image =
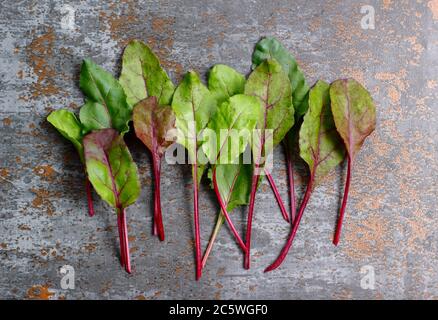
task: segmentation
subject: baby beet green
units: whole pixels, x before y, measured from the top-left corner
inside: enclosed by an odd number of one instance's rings
[[[167,138],[168,133],[175,125],[175,116],[170,106],[159,106],[156,96],[152,96],[141,101],[135,105],[133,112],[133,120],[135,132],[137,136],[151,152],[153,169],[155,182],[154,201],[154,234],[157,234],[162,242],[165,238],[161,207],[160,177],[161,173],[161,159],[167,147],[172,144],[172,140]]]
[[[234,226],[230,218],[226,208],[227,204],[223,201],[229,193],[225,189],[225,194],[220,192],[216,176],[216,165],[221,164],[238,163],[240,154],[244,152],[251,137],[252,132],[259,118],[262,106],[259,98],[242,94],[238,94],[229,98],[220,105],[217,111],[212,117],[204,133],[204,141],[202,148],[212,166],[212,177],[214,189],[222,211],[237,241],[245,253],[247,248]]]
[[[147,45],[140,41],[134,40],[129,43],[125,49],[123,54],[121,75],[119,81],[127,95],[127,102],[132,106],[138,104],[137,111],[134,111],[134,127],[137,135],[149,149],[152,155],[152,163],[155,181],[154,202],[153,234],[158,236],[162,241],[165,238],[162,218],[160,190],[161,162],[161,158],[165,148],[169,145],[165,140],[166,130],[173,126],[175,120],[170,107],[160,107],[170,105],[175,88],[172,82],[165,71],[161,66],[158,58]]]
[[[256,46],[252,56],[253,70],[265,60],[273,58],[277,60],[288,75],[292,88],[293,105],[295,110],[295,125],[286,136],[284,140],[289,186],[290,207],[292,223],[295,220],[296,207],[294,177],[292,154],[294,152],[302,116],[306,113],[308,106],[308,97],[309,87],[306,81],[303,73],[300,69],[295,58],[289,52],[275,37],[267,37],[260,40]]]
[[[93,132],[84,137],[84,151],[87,170],[89,178],[95,190],[103,200],[116,209],[121,253],[121,262],[127,272],[131,274],[131,268],[126,220],[126,208],[135,202],[139,195],[140,191],[140,184],[138,176],[137,168],[121,135],[115,129],[102,129]]]
[[[196,280],[200,279],[202,272],[200,233],[198,202],[198,185],[205,169],[204,164],[198,163],[198,151],[201,145],[201,141],[199,135],[208,123],[211,115],[216,111],[217,103],[212,94],[201,82],[198,75],[194,72],[190,70],[185,76],[175,91],[172,102],[172,107],[174,111],[176,119],[177,135],[177,142],[187,149],[192,168],[194,203],[194,218],[195,240],[196,272]]]
[[[365,139],[374,131],[376,124],[376,109],[372,99],[368,91],[359,83],[353,79],[346,79],[333,82],[330,88],[330,97],[332,102],[331,106],[336,128],[343,140],[347,150],[347,175],[344,194],[333,243],[337,246],[340,238],[343,220],[345,212],[351,179],[351,174],[354,160],[356,155],[362,146]]]
[[[322,81],[318,81],[310,91],[309,98],[309,108],[304,118],[300,131],[300,155],[308,165],[310,170],[310,177],[305,194],[295,221],[292,225],[291,231],[288,240],[275,262],[265,269],[265,273],[279,267],[285,258],[292,244],[300,223],[303,214],[315,186],[335,167],[344,159],[345,151],[342,141],[336,130],[330,108],[329,85]]]
[[[265,164],[265,160],[272,152],[274,147],[280,143],[293,125],[294,121],[294,109],[292,103],[292,89],[287,75],[283,70],[280,64],[274,59],[268,59],[261,63],[250,75],[245,85],[245,94],[259,97],[262,101],[263,108],[256,127],[259,131],[258,142],[253,141],[252,148],[254,163],[254,170],[247,222],[246,239],[247,250],[245,256],[244,268],[249,269],[250,265],[251,231],[255,200],[256,192],[260,174],[260,170],[264,170]],[[270,143],[266,143],[269,138]]]

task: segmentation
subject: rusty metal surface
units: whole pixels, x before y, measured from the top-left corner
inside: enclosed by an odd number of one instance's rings
[[[79,1],[19,0],[0,2],[0,274],[0,298],[101,299],[196,299],[267,298],[294,299],[363,298],[378,299],[413,298],[438,299],[437,139],[438,109],[438,0],[296,1],[134,1]],[[81,60],[88,56],[115,74],[119,73],[122,48],[132,38],[144,40],[154,48],[176,82],[190,67],[204,74],[214,63],[226,63],[245,73],[249,72],[251,54],[255,43],[263,35],[274,35],[283,41],[297,58],[311,84],[320,78],[330,81],[351,75],[368,87],[378,105],[378,129],[366,142],[355,167],[342,244],[337,248],[330,244],[341,199],[344,174],[339,168],[313,194],[293,248],[281,269],[264,275],[263,270],[277,255],[288,233],[269,186],[264,182],[257,198],[252,269],[246,272],[242,267],[242,256],[227,230],[223,230],[201,280],[194,282],[194,263],[190,169],[185,166],[164,165],[162,183],[163,212],[167,238],[163,244],[151,235],[152,188],[150,160],[146,151],[132,135],[126,138],[140,169],[143,188],[140,200],[127,210],[134,273],[128,276],[118,264],[118,247],[115,213],[95,197],[97,215],[90,219],[87,214],[82,168],[73,148],[44,119],[51,110],[65,107],[77,111],[84,99],[78,88],[78,76]],[[204,185],[200,206],[202,214],[202,242],[206,245],[218,207],[208,186]],[[276,152],[275,175],[285,200],[287,196],[285,164],[280,147]],[[372,5],[375,9],[375,30],[365,30],[360,26],[362,5]],[[75,268],[75,290],[62,290],[60,269],[65,264]],[[361,269],[364,265],[374,267],[376,280],[374,290],[361,288]],[[305,181],[305,167],[299,163],[296,175],[301,196]],[[233,217],[243,219],[243,213],[236,212]],[[75,21],[69,20],[69,5]]]

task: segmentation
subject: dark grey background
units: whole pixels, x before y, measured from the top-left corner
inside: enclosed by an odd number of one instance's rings
[[[102,299],[137,298],[245,299],[364,298],[376,299],[415,298],[433,299],[438,297],[437,252],[437,116],[438,1],[365,0],[361,1],[132,1],[0,1],[0,298]],[[138,202],[127,210],[134,273],[128,276],[119,265],[115,213],[95,196],[96,216],[90,219],[87,215],[82,167],[74,150],[44,119],[51,110],[62,108],[78,109],[84,99],[78,88],[78,76],[81,60],[88,56],[118,76],[122,49],[130,39],[141,39],[153,47],[176,83],[188,69],[195,69],[204,76],[209,67],[217,63],[226,63],[245,73],[250,71],[250,59],[255,43],[266,34],[280,38],[296,57],[311,84],[320,78],[329,81],[344,77],[355,77],[371,91],[378,108],[378,125],[358,157],[341,245],[336,249],[331,243],[344,175],[339,168],[314,192],[292,250],[283,266],[275,272],[263,274],[263,269],[275,259],[289,232],[266,181],[257,197],[252,267],[250,271],[242,269],[242,255],[225,227],[200,282],[194,282],[191,181],[189,167],[164,165],[162,183],[163,212],[167,238],[163,244],[151,236],[152,190],[150,159],[144,147],[131,135],[126,138],[140,169],[143,191]],[[200,206],[202,218],[202,243],[206,245],[218,207],[208,186],[204,184]],[[280,147],[275,154],[275,175],[285,201],[287,197],[286,174],[283,153]],[[63,290],[60,286],[60,267],[67,264],[76,268],[75,290]],[[375,9],[375,30],[363,30],[360,26],[362,5],[372,5]],[[363,266],[373,266],[376,278],[375,290],[366,290],[360,287]],[[74,9],[74,29],[63,28],[66,4]],[[304,187],[306,171],[300,162],[296,175],[300,197]],[[243,219],[243,213],[236,212],[233,219]]]

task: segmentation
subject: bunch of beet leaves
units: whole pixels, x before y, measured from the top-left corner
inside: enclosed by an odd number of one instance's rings
[[[346,207],[354,159],[365,139],[375,129],[376,113],[370,94],[354,79],[337,80],[330,84],[320,80],[310,89],[295,59],[279,41],[268,36],[257,43],[252,59],[252,71],[248,78],[232,68],[223,64],[216,65],[209,71],[207,87],[196,72],[189,70],[176,88],[161,66],[157,57],[146,44],[135,40],[130,42],[123,53],[121,74],[118,80],[89,60],[84,60],[80,77],[80,87],[85,96],[85,104],[80,108],[79,119],[72,112],[63,109],[52,112],[47,119],[65,138],[72,142],[85,166],[87,198],[90,216],[94,214],[90,183],[103,200],[116,209],[120,242],[121,262],[127,272],[131,272],[125,208],[136,201],[140,192],[138,172],[123,138],[132,119],[136,135],[150,151],[155,185],[154,191],[153,234],[163,241],[165,237],[160,192],[161,160],[167,149],[175,141],[186,149],[192,169],[193,185],[193,206],[196,270],[196,279],[200,278],[222,225],[226,222],[244,255],[244,268],[250,269],[251,234],[257,190],[262,180],[266,176],[284,219],[289,223],[291,230],[287,242],[276,261],[264,271],[270,271],[280,266],[289,251],[312,192],[327,174],[347,157],[347,175],[344,195],[333,242],[338,245]],[[199,203],[199,185],[206,171],[219,204],[220,211],[206,250],[202,256]],[[271,173],[273,149],[282,142],[286,154],[290,207],[288,213]],[[293,161],[296,157],[295,150],[299,150],[299,156],[307,163],[310,172],[306,191],[298,211],[296,206]],[[240,235],[229,214],[237,207],[247,205],[248,209],[245,238]]]

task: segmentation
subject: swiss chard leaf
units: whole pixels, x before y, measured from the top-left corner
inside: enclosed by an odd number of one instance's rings
[[[345,151],[341,138],[336,131],[330,107],[329,84],[319,80],[310,91],[309,96],[309,108],[304,118],[300,131],[300,154],[309,166],[310,170],[310,177],[305,194],[296,219],[292,226],[291,232],[287,242],[275,262],[265,269],[265,273],[279,267],[286,257],[288,252],[291,247],[302,217],[314,187],[325,176],[337,165],[344,159]]]
[[[220,105],[217,111],[212,117],[204,133],[213,133],[212,135],[204,134],[204,142],[202,146],[204,152],[211,164],[222,163],[228,164],[234,163],[242,152],[244,152],[251,137],[252,131],[255,127],[261,113],[262,105],[259,98],[242,94],[238,94],[229,98]]]
[[[156,96],[152,96],[137,103],[134,108],[133,113],[133,118],[134,128],[137,136],[151,152],[155,183],[154,194],[154,234],[158,235],[161,241],[165,239],[161,208],[160,176],[161,174],[161,159],[167,147],[174,142],[169,136],[170,130],[174,128],[175,124],[175,116],[170,106],[159,106]]]
[[[161,66],[157,57],[147,45],[140,41],[134,40],[129,43],[124,52],[122,60],[122,70],[119,80],[127,95],[127,101],[132,107],[138,102],[148,97],[153,96],[157,97],[159,105],[170,105],[175,88],[171,80]]]
[[[292,86],[293,103],[295,111],[295,117],[297,118],[306,113],[308,106],[308,95],[309,87],[302,72],[299,67],[296,60],[283,45],[275,37],[265,37],[258,42],[253,53],[252,60],[254,69],[267,59],[274,59],[278,61],[287,74]]]
[[[267,129],[272,130],[272,148],[279,144],[283,139],[286,134],[294,124],[294,108],[292,102],[292,89],[287,75],[283,70],[280,64],[274,59],[268,59],[261,63],[250,75],[245,85],[245,94],[259,97],[263,103],[263,110],[259,119],[257,126],[263,133]],[[273,150],[268,149],[261,147],[266,156]],[[266,141],[271,134],[267,133],[265,139]]]
[[[231,97],[237,94],[241,94],[244,92],[245,78],[243,75],[227,65],[217,64],[210,70],[208,80],[208,87],[217,100],[218,105],[221,105],[226,99]]]
[[[350,184],[353,163],[356,156],[363,144],[365,139],[373,132],[376,126],[376,109],[373,101],[368,91],[359,83],[353,79],[344,79],[333,82],[330,88],[330,96],[332,100],[332,110],[336,127],[344,142],[348,153],[348,162],[345,189],[333,243],[336,245],[339,243],[344,215],[346,208]]]
[[[257,186],[259,181],[259,167],[265,167],[265,161],[275,146],[281,142],[294,123],[294,109],[292,103],[292,90],[290,82],[287,75],[279,63],[274,59],[266,59],[250,75],[245,85],[245,94],[257,96],[262,100],[263,104],[262,116],[259,119],[257,127],[260,131],[261,135],[257,141],[252,140],[252,146],[255,164],[255,170],[253,175],[247,223],[246,238],[246,248],[244,265],[247,270],[250,266],[251,230]],[[286,214],[280,198],[279,202],[282,208],[283,215]],[[273,143],[265,143],[269,139]],[[258,138],[254,134],[253,137]]]
[[[332,83],[330,89],[330,97],[332,102],[331,106],[336,127],[344,142],[350,158],[353,160],[360,149],[365,139],[374,131],[376,124],[376,109],[373,101],[368,91],[359,83],[353,79],[346,79],[342,80],[338,80]]]
[[[101,125],[110,125],[107,127],[116,129],[123,134],[130,130],[128,124],[131,118],[132,108],[127,102],[125,93],[122,87],[116,79],[109,73],[90,60],[84,60],[81,70],[80,79],[80,87],[86,97],[86,101],[85,110],[80,113],[80,119],[83,124],[84,134],[101,127]]]
[[[198,165],[198,149],[201,145],[199,138],[200,134],[207,124],[211,116],[216,110],[216,100],[209,90],[202,84],[198,76],[195,72],[188,72],[184,77],[182,81],[175,91],[172,102],[172,107],[174,111],[176,119],[177,135],[177,142],[187,149],[192,165],[193,186],[194,196],[194,215],[196,270],[196,280],[200,279],[202,271],[200,232],[198,204],[198,184],[203,172],[204,168]]]
[[[310,91],[309,98],[309,109],[304,118],[300,131],[300,137],[299,141],[300,147],[300,155],[309,166],[311,176],[313,176],[313,182],[315,186],[318,183],[335,167],[345,158],[345,150],[341,138],[337,132],[330,107],[329,85],[323,81],[318,81]]]
[[[121,135],[115,129],[103,129],[91,133],[84,137],[84,145],[86,166],[89,178],[94,188],[101,198],[114,208],[122,210],[135,202],[139,195],[140,191],[140,184],[138,176],[137,167]]]
[[[62,109],[51,112],[47,119],[60,133],[62,136],[68,140],[74,145],[78,152],[82,161],[84,160],[84,157],[82,141],[83,136],[82,133],[82,125],[76,117],[74,113],[68,110]]]
[[[137,136],[151,152],[151,153],[159,158],[161,158],[167,147],[171,145],[173,142],[168,136],[169,131],[175,127],[175,116],[171,107],[169,106],[159,106],[156,96],[152,96],[137,103],[133,110],[133,118],[134,128]]]

